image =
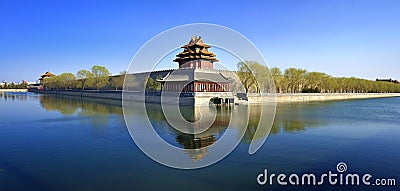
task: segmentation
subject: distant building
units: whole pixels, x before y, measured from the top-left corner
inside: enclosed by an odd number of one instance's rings
[[[51,73],[51,72],[48,71],[41,75],[41,78],[39,78],[39,83],[42,84],[44,79],[46,78],[55,76],[56,75]]]
[[[48,71],[44,73],[43,73],[38,80],[38,83],[33,83],[35,82],[28,83],[28,89],[37,89],[42,90],[43,88],[43,80],[50,77],[57,76],[49,71]]]
[[[40,84],[29,84],[27,88],[30,90],[34,89],[43,90],[43,86]]]
[[[7,83],[4,79],[1,84],[0,82],[0,87],[2,88],[6,86],[7,84]]]
[[[394,80],[390,78],[391,79],[376,79],[376,81],[389,82],[393,83],[398,84],[400,83],[398,80]]]

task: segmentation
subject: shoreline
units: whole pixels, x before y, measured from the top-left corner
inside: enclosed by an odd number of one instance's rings
[[[0,92],[28,92],[28,89],[0,89]]]
[[[363,99],[380,98],[393,97],[400,97],[400,93],[306,93],[284,94],[269,94],[266,96],[260,97],[259,94],[253,94],[249,93],[251,94],[247,94],[247,101],[243,100],[239,100],[236,96],[234,103],[242,104],[258,104],[267,102],[286,103],[295,103],[319,101],[328,101],[342,100]],[[117,91],[113,90],[38,90],[32,89],[28,91],[35,93],[48,94],[62,95],[80,97],[102,98],[105,99],[122,100],[122,91],[120,90]],[[205,101],[209,101],[209,99],[218,95],[211,92],[196,92],[189,96],[181,97],[180,100],[182,105],[202,105],[198,103],[201,103]],[[132,93],[129,100],[135,101],[145,101],[151,103],[160,103],[161,99],[161,95],[146,95],[144,100],[142,95],[138,94]]]
[[[396,97],[400,97],[400,93],[301,93],[297,94],[276,94],[276,102],[279,103],[289,103],[302,102],[323,101],[328,101],[347,100],[366,99],[379,98]]]

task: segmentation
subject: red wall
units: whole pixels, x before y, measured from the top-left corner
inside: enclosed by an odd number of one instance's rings
[[[225,83],[205,82],[193,82],[184,87],[184,83],[180,82],[169,82],[164,85],[163,90],[166,91],[172,91],[177,92],[175,91],[190,92],[229,92],[229,87],[230,89],[229,83]]]
[[[194,68],[209,69],[213,69],[213,63],[212,63],[208,61],[202,60],[192,60],[194,61],[189,61],[182,64],[180,64],[179,68]]]

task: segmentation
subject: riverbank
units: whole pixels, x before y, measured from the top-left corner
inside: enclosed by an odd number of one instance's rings
[[[388,97],[400,97],[400,93],[300,93],[298,94],[276,94],[276,102],[280,103],[280,102],[284,103],[291,102],[300,102],[319,101],[342,100],[359,99],[381,98]]]
[[[256,104],[272,102],[281,103],[297,103],[306,102],[329,101],[340,100],[363,99],[379,98],[392,97],[400,97],[400,93],[303,93],[285,94],[275,94],[262,96],[262,97],[257,94],[247,94],[247,103],[250,104]],[[246,103],[239,99],[239,103]]]
[[[229,98],[234,98],[234,103],[245,104],[256,104],[268,102],[286,103],[299,102],[322,101],[340,100],[361,99],[393,97],[400,97],[400,93],[307,93],[285,94],[271,94],[261,97],[257,94],[247,94],[246,99],[240,99],[231,93],[227,93]],[[85,97],[109,99],[118,100],[122,100],[122,91],[108,90],[40,90],[32,89],[31,92],[38,93],[72,96]],[[201,105],[204,101],[208,101],[217,97],[228,96],[210,92],[197,92],[195,93],[190,93],[180,98],[179,100],[181,105]],[[145,98],[138,92],[130,92],[125,97],[126,100],[133,101],[144,101],[152,103],[161,103],[161,96],[157,94],[146,94]],[[176,102],[176,99],[171,99],[171,104]],[[168,97],[163,100],[168,102]]]
[[[0,92],[28,92],[28,89],[0,89]]]

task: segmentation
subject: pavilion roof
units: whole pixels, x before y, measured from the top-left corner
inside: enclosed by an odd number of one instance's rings
[[[49,71],[48,71],[41,75],[42,79],[44,77],[51,77],[56,75],[54,74]]]
[[[216,55],[208,50],[211,46],[207,44],[206,44],[202,41],[201,36],[197,36],[193,37],[192,37],[188,44],[182,46],[181,48],[184,48],[183,52],[181,52],[177,55],[176,56],[177,58],[173,61],[178,62],[183,62],[193,60],[203,59],[208,60],[214,62],[218,62],[219,60],[215,57]]]

